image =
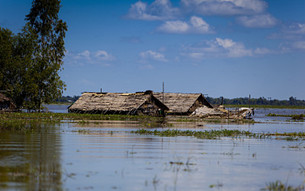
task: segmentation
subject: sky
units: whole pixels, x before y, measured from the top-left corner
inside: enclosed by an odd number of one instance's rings
[[[60,73],[61,78],[67,85],[64,95],[79,95],[83,92],[98,92],[101,88],[105,92],[133,92],[151,90],[158,92],[162,91],[162,83],[165,83],[165,92],[202,93],[211,97],[221,97],[230,98],[250,96],[256,98],[287,99],[291,96],[305,100],[305,0],[177,0],[61,0],[60,18],[67,22],[68,28],[65,41],[66,53],[64,60],[63,69]],[[11,30],[15,33],[20,32],[25,23],[25,15],[29,13],[32,4],[32,0],[0,0],[0,26]]]

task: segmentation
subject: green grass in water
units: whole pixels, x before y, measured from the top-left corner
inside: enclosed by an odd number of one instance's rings
[[[260,190],[269,191],[304,191],[305,189],[304,185],[301,185],[296,187],[285,184],[283,182],[279,181],[275,181],[275,182],[268,183],[265,188],[264,188]]]
[[[170,130],[170,129],[162,131],[158,130],[153,130],[139,129],[141,130],[133,131],[131,132],[133,133],[143,135],[153,135],[167,137],[186,136],[191,136],[202,139],[216,139],[222,137],[233,137],[246,136],[251,137],[256,135],[248,131],[230,130],[225,129],[223,130],[217,130],[203,131],[199,131],[183,130],[185,131],[178,130],[174,130],[176,129]]]
[[[304,120],[305,114],[293,115],[286,115],[278,114],[270,113],[268,114],[267,115],[267,116],[272,117],[291,117],[292,120]]]

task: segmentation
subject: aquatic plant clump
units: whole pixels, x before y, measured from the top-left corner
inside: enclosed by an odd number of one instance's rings
[[[164,119],[161,117],[155,117],[140,115],[137,116],[133,115],[113,115],[93,114],[87,114],[67,113],[2,113],[0,116],[0,120],[1,118],[20,119],[37,119],[41,120],[45,119],[50,120],[79,120],[147,120],[145,119],[153,120],[157,120]]]
[[[301,115],[294,115],[292,116],[292,120],[304,120],[305,115],[303,114],[299,114]]]
[[[173,129],[173,130],[168,129],[163,131],[157,130],[151,130],[141,129],[136,131],[132,131],[132,133],[143,135],[153,135],[167,137],[186,136],[191,136],[202,139],[216,139],[222,137],[231,137],[236,138],[240,136],[254,137],[256,135],[248,131],[230,130],[225,129],[223,130],[219,130],[201,131],[197,131],[185,130],[185,131]]]
[[[266,185],[266,187],[260,190],[267,191],[304,191],[305,189],[304,185],[301,185],[296,187],[289,185],[287,185],[280,181],[274,181],[276,182],[272,182]]]
[[[270,113],[265,116],[274,117],[291,117],[292,120],[304,120],[305,114],[293,115],[286,115],[278,114]]]

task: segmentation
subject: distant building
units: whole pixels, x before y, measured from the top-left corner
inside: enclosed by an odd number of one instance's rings
[[[11,99],[5,96],[4,94],[0,93],[0,111],[12,111],[16,109],[16,106]]]
[[[168,109],[164,104],[153,95],[151,91],[145,91],[147,92],[129,93],[91,93],[87,92],[82,94],[80,98],[68,108],[68,112],[79,113],[88,113],[111,114],[116,114],[139,115],[144,115],[159,116],[164,114]]]
[[[177,115],[188,115],[194,112],[197,108],[205,106],[209,108],[213,108],[213,107],[206,99],[201,93],[192,93],[194,94],[188,93],[154,93],[154,96],[157,98],[166,105],[169,109],[168,114]]]

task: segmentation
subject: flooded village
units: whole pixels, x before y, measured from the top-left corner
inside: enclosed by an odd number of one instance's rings
[[[179,115],[196,117],[207,118],[218,118],[239,119],[250,118],[253,114],[254,108],[239,108],[234,111],[229,111],[225,109],[223,105],[218,105],[212,106],[201,93],[155,93],[150,90],[144,92],[128,93],[117,93],[89,92],[85,92],[76,102],[69,106],[68,111],[74,113],[108,114],[140,115],[158,116],[175,115]]]
[[[305,191],[305,63],[305,1],[237,0],[122,0],[109,1],[25,0],[0,0],[0,191],[246,191]]]
[[[0,171],[1,189],[7,190],[24,189],[36,190],[40,189],[51,190],[193,190],[277,190],[281,188],[291,188],[303,191],[305,179],[303,161],[305,157],[304,132],[305,124],[304,120],[291,120],[287,114],[294,115],[301,115],[305,113],[305,109],[255,108],[255,116],[252,109],[246,108],[225,108],[221,105],[211,105],[201,93],[156,93],[152,91],[132,93],[84,92],[77,101],[69,105],[45,105],[49,110],[40,114],[34,113],[26,113],[4,112],[14,108],[14,104],[9,99],[2,96],[0,120],[1,134],[1,141],[0,146],[1,154]],[[277,116],[268,115],[277,112]],[[243,115],[248,112],[252,115]]]

